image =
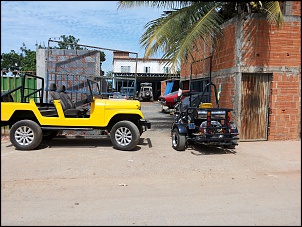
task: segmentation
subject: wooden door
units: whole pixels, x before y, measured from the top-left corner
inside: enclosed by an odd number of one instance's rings
[[[241,107],[241,120],[240,139],[241,141],[256,140],[267,140],[268,122],[268,117],[269,89],[269,78],[270,74],[243,73],[242,75],[241,92],[242,90]]]

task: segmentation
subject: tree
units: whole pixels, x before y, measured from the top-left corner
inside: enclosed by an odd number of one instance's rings
[[[75,37],[71,35],[68,36],[64,35],[59,36],[63,39],[63,41],[58,43],[59,49],[67,49],[82,50],[83,48],[78,45],[77,45],[80,39],[76,39]]]
[[[9,69],[13,71],[14,70],[19,70],[20,65],[21,67],[22,55],[17,54],[14,50],[10,50],[12,51],[9,53],[2,53],[1,56],[1,70],[9,70]]]
[[[2,53],[1,58],[1,70],[6,70],[10,69],[12,71],[16,70],[25,71],[35,71],[36,69],[36,52],[26,48],[26,46],[24,42],[22,47],[20,47],[21,52],[22,53],[18,54],[13,50],[12,49],[10,53]]]
[[[21,49],[23,58],[21,63],[22,71],[36,71],[36,51],[31,51],[31,50],[26,48],[25,44],[23,42],[23,46],[19,49]]]
[[[220,25],[238,14],[247,15],[251,13],[261,13],[265,15],[268,22],[276,24],[279,29],[283,22],[283,16],[281,12],[279,1],[251,2],[247,1],[239,2],[226,2],[214,1],[210,2],[194,1],[119,1],[118,9],[135,7],[136,6],[147,6],[166,9],[160,18],[148,22],[145,26],[145,31],[140,39],[141,46],[145,48],[145,59],[160,51],[163,53],[162,58],[170,59],[172,67],[176,67],[181,61],[186,62],[187,56],[192,56],[193,48],[197,48],[200,40],[204,40],[221,32]]]

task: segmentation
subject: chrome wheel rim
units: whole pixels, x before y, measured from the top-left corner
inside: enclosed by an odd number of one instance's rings
[[[14,134],[16,142],[21,145],[25,145],[24,146],[28,145],[32,143],[34,139],[34,134],[33,130],[29,127],[25,126],[18,127]]]
[[[125,127],[120,127],[116,130],[115,135],[115,139],[119,145],[126,146],[130,144],[132,140],[132,134],[129,128]]]
[[[175,148],[177,145],[177,138],[176,133],[173,133],[172,136],[172,143]]]

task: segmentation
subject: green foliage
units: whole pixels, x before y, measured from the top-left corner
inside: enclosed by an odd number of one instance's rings
[[[62,35],[59,37],[61,37],[63,41],[58,43],[59,48],[57,49],[68,49],[79,50],[83,50],[83,48],[78,45],[77,45],[80,39],[76,39],[74,36],[70,35],[68,36]]]
[[[26,48],[25,44],[23,42],[23,46],[19,49],[21,49],[23,58],[21,63],[22,71],[35,71],[36,69],[36,51],[31,51],[31,50]]]
[[[2,53],[1,58],[1,70],[6,70],[10,69],[12,71],[16,70],[25,71],[35,71],[36,69],[36,52],[26,48],[26,46],[23,42],[23,46],[20,48],[21,52],[22,53],[18,54],[13,50],[12,49],[10,53]]]
[[[20,55],[18,54],[13,50],[12,49],[10,53],[2,53],[1,58],[1,70],[9,70],[7,69],[15,70],[19,70],[20,65],[21,66],[22,57],[21,53]]]
[[[105,53],[101,51],[100,52],[100,61],[103,62],[106,60],[105,55]]]

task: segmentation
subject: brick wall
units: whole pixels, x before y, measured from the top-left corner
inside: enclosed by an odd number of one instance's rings
[[[235,34],[235,24],[229,24],[224,27],[222,31],[222,34],[217,36],[214,41],[213,56],[213,69],[212,67],[213,72],[216,71],[231,68],[235,66],[235,43],[236,39]]]
[[[63,74],[83,75],[90,76],[100,76],[101,69],[100,68],[100,55],[99,51],[81,50],[72,50],[58,49],[54,49],[49,51],[48,67],[48,71]]]
[[[100,52],[93,50],[83,50],[51,49],[47,54],[48,58],[47,65],[48,72],[48,76],[46,86],[52,83],[56,83],[58,87],[63,84],[66,86],[66,91],[70,92],[70,96],[73,101],[76,102],[80,101],[86,98],[84,92],[88,90],[86,82],[87,78],[92,78],[96,77],[101,76]],[[47,93],[46,97],[49,99],[50,97]]]
[[[166,81],[161,81],[161,95],[164,95],[166,88]]]
[[[286,15],[301,16],[301,1],[282,1],[284,2],[280,2],[280,4],[283,14]]]
[[[270,106],[271,112],[269,116],[269,120],[270,124],[268,140],[294,140],[300,138],[301,128],[301,88],[299,85],[301,81],[301,75],[296,75],[288,73],[274,73],[273,77],[273,81],[271,83],[271,87]]]
[[[301,22],[293,21],[289,18],[285,17],[286,20],[282,27],[278,30],[275,26],[269,24],[261,17],[256,17],[244,22],[244,31],[242,47],[242,67],[248,67],[252,66],[257,67],[296,67],[300,65],[299,63],[301,59]]]
[[[292,1],[291,14],[292,15],[297,16],[301,16],[301,1]]]
[[[234,105],[232,97],[234,97],[235,93],[234,84],[235,80],[235,76],[233,75],[223,75],[225,76],[220,76],[213,78],[212,82],[216,85],[217,91],[221,83],[221,95],[219,101],[220,108],[221,107],[230,108],[234,109]],[[215,100],[214,92],[212,92],[211,96],[212,94],[211,100]]]
[[[271,73],[273,76],[270,84],[271,90],[269,104],[270,113],[269,118],[268,140],[293,140],[301,138],[301,16],[301,2],[291,1],[291,15],[284,16],[285,22],[279,31],[274,25],[269,25],[261,15],[255,15],[243,21],[241,30],[238,30],[238,19],[234,18],[223,25],[223,33],[215,38],[213,48],[213,61],[212,82],[218,87],[220,83],[222,87],[222,95],[220,101],[220,107],[227,107],[235,109],[235,114],[240,111],[235,100],[242,95],[235,90],[235,84],[240,82],[241,73]],[[195,59],[200,59],[206,56],[210,53],[210,46],[200,44],[199,48],[199,52],[196,52]],[[205,67],[201,68],[196,67],[193,71],[193,78],[202,78],[210,76]],[[190,64],[186,63],[181,65],[181,77],[188,79],[190,75]]]

